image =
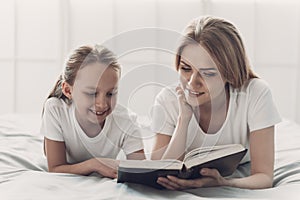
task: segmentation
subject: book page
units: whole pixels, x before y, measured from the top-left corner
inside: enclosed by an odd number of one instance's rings
[[[175,169],[179,170],[182,169],[183,165],[183,162],[176,160],[167,159],[165,160],[121,160],[119,166],[120,167],[127,168],[146,169]]]
[[[230,155],[244,150],[246,149],[241,145],[239,144],[230,144],[228,145],[223,145],[208,147],[203,147],[195,149],[188,153],[186,155],[184,159],[185,166],[188,168],[192,167],[192,166],[201,164],[209,161],[212,160]]]

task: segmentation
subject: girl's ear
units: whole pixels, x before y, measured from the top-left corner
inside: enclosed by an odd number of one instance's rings
[[[71,85],[64,81],[62,84],[62,92],[67,98],[71,100],[72,98],[72,89],[73,89]]]

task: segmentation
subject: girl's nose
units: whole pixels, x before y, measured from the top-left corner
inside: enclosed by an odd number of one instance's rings
[[[96,109],[101,110],[103,110],[107,108],[108,106],[108,102],[107,104],[106,97],[104,95],[100,95],[96,97],[95,100],[95,105]]]

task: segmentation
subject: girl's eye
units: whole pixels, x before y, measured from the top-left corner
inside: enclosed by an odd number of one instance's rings
[[[116,95],[118,91],[115,91],[107,93],[107,96],[110,97]]]
[[[87,91],[86,95],[91,96],[97,96],[97,93],[93,92],[94,93],[88,93]]]

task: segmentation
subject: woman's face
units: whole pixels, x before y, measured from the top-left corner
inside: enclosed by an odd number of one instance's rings
[[[74,104],[75,102],[76,116],[78,121],[82,123],[82,126],[93,124],[98,124],[103,126],[105,119],[113,110],[116,104],[118,88],[119,72],[112,68],[100,63],[94,63],[86,66],[80,69],[77,74],[75,82],[73,87],[72,98]]]
[[[185,91],[187,102],[194,107],[199,106],[205,105],[221,95],[224,91],[224,86],[225,82],[223,81],[221,76],[216,65],[206,50],[200,45],[192,44],[184,47],[181,57],[180,63],[178,69],[180,75],[180,79],[182,86]]]

